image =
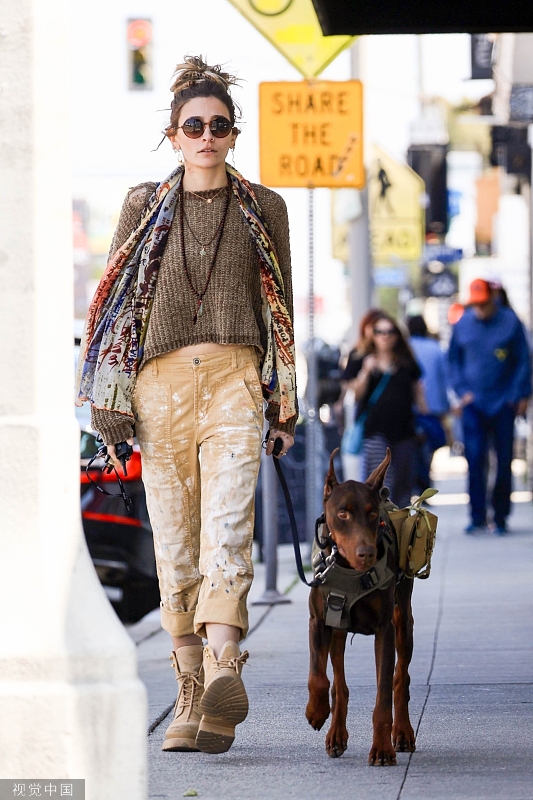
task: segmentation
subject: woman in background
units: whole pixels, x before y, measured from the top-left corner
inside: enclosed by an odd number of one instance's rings
[[[335,410],[342,423],[340,427],[341,435],[345,433],[349,436],[350,429],[354,422],[356,410],[356,405],[353,401],[353,394],[349,393],[346,397],[347,389],[351,388],[349,384],[350,376],[353,371],[353,363],[368,353],[371,342],[374,321],[378,318],[381,312],[379,309],[371,308],[365,314],[360,321],[359,328],[359,338],[349,353],[347,361],[341,376],[341,395],[335,406]],[[346,450],[344,437],[341,446],[341,455],[344,479],[361,480],[360,455],[352,453]]]
[[[364,420],[362,480],[366,479],[385,457],[387,447],[391,449],[392,460],[387,477],[392,501],[400,507],[409,505],[414,482],[414,469],[416,454],[416,444],[413,405],[425,411],[425,403],[420,379],[421,371],[399,327],[392,317],[381,311],[374,319],[371,337],[367,353],[353,359],[346,368],[346,379],[354,390],[357,403],[356,420]]]
[[[379,318],[382,313],[380,309],[374,308],[370,308],[365,314],[360,321],[359,328],[359,339],[349,353],[347,363],[341,380],[349,380],[345,375],[350,372],[352,362],[365,355],[368,354],[372,342],[374,322]]]

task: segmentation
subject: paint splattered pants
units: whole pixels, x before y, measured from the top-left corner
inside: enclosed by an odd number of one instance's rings
[[[263,404],[258,368],[258,355],[255,348],[234,346],[219,352],[195,356],[181,356],[175,351],[150,360],[138,376],[134,399],[137,437],[141,448],[143,475],[153,536],[161,597],[161,626],[175,638],[194,633],[206,637],[205,623],[222,623],[238,627],[243,638],[248,630],[246,599],[253,576],[251,554],[253,535],[254,497],[260,461],[263,414]]]

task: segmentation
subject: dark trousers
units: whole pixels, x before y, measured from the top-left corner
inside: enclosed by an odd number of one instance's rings
[[[487,501],[487,471],[489,442],[494,446],[497,460],[497,471],[491,499],[495,524],[503,524],[510,513],[512,482],[511,466],[513,451],[514,419],[515,415],[513,407],[505,406],[494,416],[487,416],[482,410],[471,404],[464,407],[462,419],[465,453],[469,470],[469,488],[472,522],[476,524],[486,523]]]
[[[391,500],[401,508],[409,506],[415,479],[416,442],[414,438],[390,444],[382,435],[378,434],[363,440],[363,453],[362,478],[364,482],[371,472],[379,466],[385,457],[387,447],[391,448],[391,463],[384,484],[389,487],[391,492]]]
[[[414,487],[419,494],[422,494],[425,490],[431,486],[431,481],[430,472],[431,464],[435,450],[431,448],[428,442],[417,438],[416,443],[416,449],[415,478]]]

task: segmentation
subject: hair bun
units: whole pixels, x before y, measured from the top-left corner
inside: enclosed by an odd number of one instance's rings
[[[239,84],[237,78],[229,73],[222,71],[221,65],[215,65],[211,66],[204,62],[202,56],[185,55],[183,63],[177,65],[172,77],[173,81],[170,88],[174,95],[196,83],[209,80],[220,84],[227,93],[230,86]]]

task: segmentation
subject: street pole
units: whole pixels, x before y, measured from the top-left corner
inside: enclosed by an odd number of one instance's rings
[[[530,191],[529,196],[530,224],[529,257],[529,285],[528,289],[529,309],[528,320],[530,332],[533,328],[533,124],[528,124],[528,143],[530,147],[531,157]],[[530,428],[527,443],[526,455],[527,467],[527,473],[529,476],[529,488],[533,491],[533,412],[530,402],[529,414]]]
[[[82,533],[80,511],[80,434],[73,407],[73,306],[72,211],[68,117],[69,80],[68,43],[69,3],[63,0],[3,0],[0,60],[2,111],[0,118],[0,273],[3,281],[0,296],[0,649],[0,775],[7,779],[85,779],[86,800],[144,799],[147,791],[146,692],[137,675],[135,646],[109,605],[92,565]]]
[[[360,321],[372,304],[372,297],[373,287],[371,271],[371,258],[369,228],[368,190],[364,188],[360,193],[362,212],[360,216],[350,224],[349,237],[349,268],[351,284],[351,305],[352,321],[351,342],[357,341]]]
[[[261,457],[262,514],[263,558],[265,565],[265,590],[260,598],[254,601],[251,605],[274,605],[291,603],[289,597],[280,593],[277,588],[278,564],[277,546],[278,542],[278,511],[277,478],[273,461],[274,456],[267,456],[263,448]]]
[[[349,236],[349,270],[351,286],[351,309],[352,317],[351,340],[350,344],[357,340],[360,321],[372,304],[372,295],[373,291],[370,240],[369,204],[368,189],[364,188],[360,192],[362,212],[357,218],[350,223]],[[364,50],[362,40],[356,40],[350,49],[351,59],[351,79],[364,79]]]
[[[319,470],[320,466],[319,449],[320,436],[319,431],[320,422],[317,408],[318,398],[317,361],[315,347],[315,327],[314,323],[315,307],[314,280],[314,189],[309,188],[308,193],[308,326],[307,365],[308,371],[306,393],[307,412],[306,439],[306,528],[308,541],[313,542],[315,521],[320,512],[320,500],[319,489],[320,481]]]

